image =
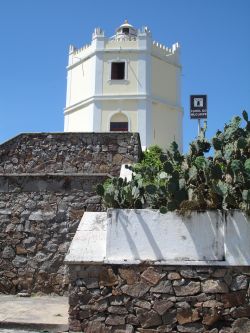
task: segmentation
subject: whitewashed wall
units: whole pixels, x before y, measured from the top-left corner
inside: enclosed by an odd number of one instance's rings
[[[240,211],[235,211],[226,215],[216,211],[200,213],[195,212],[189,217],[184,217],[174,213],[161,214],[157,211],[147,210],[111,210],[107,213],[85,213],[74,238],[66,258],[67,263],[86,263],[137,264],[144,262],[157,265],[177,264],[182,265],[223,265],[250,266],[250,219]]]

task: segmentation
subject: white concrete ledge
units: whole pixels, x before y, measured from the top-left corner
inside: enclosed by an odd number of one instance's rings
[[[193,212],[190,217],[184,217],[174,213],[161,214],[157,211],[147,210],[112,210],[103,213],[94,213],[86,212],[82,219],[65,260],[69,264],[111,264],[136,265],[140,264],[161,265],[173,265],[246,266],[250,265],[250,218],[238,210],[223,214],[218,211],[210,211],[202,213]]]
[[[76,233],[70,246],[66,259],[66,263],[81,263],[86,262],[99,263],[103,263],[106,257],[106,241],[107,221],[108,221],[106,212],[97,213],[91,212],[86,212],[83,217],[79,225]]]

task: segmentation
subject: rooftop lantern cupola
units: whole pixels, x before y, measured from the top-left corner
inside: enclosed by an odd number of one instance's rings
[[[122,39],[136,39],[137,35],[137,29],[135,29],[131,24],[130,25],[126,19],[125,21],[116,31],[115,39],[119,40]]]

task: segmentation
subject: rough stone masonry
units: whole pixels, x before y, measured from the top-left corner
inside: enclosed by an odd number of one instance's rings
[[[71,331],[90,333],[104,333],[108,332],[121,333],[131,333],[135,332],[146,333],[173,332],[186,333],[250,333],[250,289],[249,285],[250,277],[250,267],[206,267],[198,266],[194,267],[176,266],[156,266],[140,265],[128,266],[120,265],[88,266],[71,264],[69,274],[70,279],[69,300],[69,323]]]
[[[63,262],[70,243],[85,210],[94,211],[101,211],[100,199],[95,192],[95,186],[105,180],[110,175],[119,175],[121,163],[132,163],[138,161],[140,153],[140,143],[138,134],[126,133],[37,133],[32,134],[22,134],[5,143],[0,146],[0,293],[37,292],[63,294],[68,290],[68,277],[66,268]]]

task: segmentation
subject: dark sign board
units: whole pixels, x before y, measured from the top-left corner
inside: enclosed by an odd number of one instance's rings
[[[207,95],[191,95],[190,98],[190,118],[193,119],[206,119],[207,117]]]

